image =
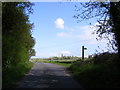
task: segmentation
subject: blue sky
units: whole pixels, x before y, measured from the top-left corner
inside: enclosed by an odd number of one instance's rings
[[[106,40],[103,40],[99,42],[95,39],[96,37],[96,35],[91,35],[92,31],[96,28],[89,28],[91,27],[89,24],[90,22],[96,24],[95,19],[87,20],[88,21],[83,21],[79,23],[76,22],[78,21],[74,18],[73,17],[76,13],[75,9],[75,5],[77,5],[80,3],[70,2],[61,2],[63,3],[55,2],[35,2],[35,6],[33,6],[33,13],[34,14],[30,15],[30,21],[34,23],[33,33],[32,34],[36,41],[36,43],[34,48],[36,51],[36,56],[33,56],[37,58],[42,58],[56,56],[60,56],[61,54],[73,56],[77,56],[81,57],[81,48],[83,45],[88,48],[87,49],[85,52],[85,56],[87,56],[93,54],[94,54],[96,49],[100,52],[103,52],[97,47],[100,46],[100,48],[105,50],[106,44]]]

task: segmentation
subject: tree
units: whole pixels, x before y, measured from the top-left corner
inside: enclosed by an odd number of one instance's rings
[[[110,23],[111,25],[109,26],[113,27],[111,29],[114,34],[114,35],[116,42],[117,43],[115,43],[118,49],[118,53],[120,58],[120,30],[119,32],[120,28],[120,24],[119,26],[120,20],[120,1],[118,2],[114,3],[116,2],[112,3],[114,2],[110,2],[110,9],[109,13],[111,22]]]
[[[34,24],[30,23],[29,18],[29,14],[32,13],[32,8],[31,8],[33,4],[29,2],[20,2],[22,3],[17,2],[11,3],[5,2],[3,3],[2,4],[2,27],[3,31],[2,32],[3,36],[2,40],[3,38],[3,66],[9,63],[9,64],[13,64],[16,65],[18,63],[23,61],[23,62],[27,60],[27,58],[28,60],[30,55],[29,50],[31,50],[35,43],[33,38],[31,34],[31,32],[33,25]]]
[[[30,66],[27,64],[30,64],[29,59],[34,53],[35,51],[32,49],[35,43],[35,41],[33,37],[32,38],[32,33],[33,23],[30,23],[29,18],[29,14],[33,13],[32,12],[32,8],[33,4],[29,2],[3,2],[2,5],[2,64],[3,84],[2,84],[5,88],[10,85],[12,81],[16,81],[15,80],[26,72]]]
[[[33,56],[35,56],[36,52],[35,53],[35,49],[31,49],[29,50],[30,56],[30,57]]]
[[[107,38],[109,40],[109,44],[107,45],[111,44],[113,49],[118,52],[119,57],[120,55],[120,30],[119,32],[120,28],[120,24],[119,26],[120,20],[120,1],[116,0],[117,1],[119,2],[112,2],[112,0],[111,0],[107,2],[98,2],[98,0],[96,1],[97,0],[92,0],[97,2],[92,2],[80,3],[83,8],[82,10],[81,7],[77,6],[74,7],[76,7],[76,11],[78,12],[80,12],[75,15],[74,14],[74,18],[78,19],[78,23],[79,22],[83,20],[86,20],[97,17],[97,20],[98,24],[96,25],[98,28],[94,33],[98,35],[98,38],[97,39]],[[111,35],[113,36],[111,40],[109,36]]]

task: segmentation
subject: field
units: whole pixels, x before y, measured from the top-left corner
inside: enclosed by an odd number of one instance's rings
[[[38,60],[35,59],[31,61],[36,62],[49,63],[61,65],[67,67],[71,67],[69,66],[78,60],[69,59],[65,60],[46,60],[38,59],[40,60],[36,59]]]

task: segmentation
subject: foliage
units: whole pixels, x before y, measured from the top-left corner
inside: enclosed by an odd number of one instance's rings
[[[2,30],[3,28],[2,35],[2,57],[3,79],[3,88],[6,87],[7,83],[8,82],[13,80],[11,79],[17,79],[12,77],[16,74],[20,74],[20,76],[24,72],[26,72],[28,64],[29,60],[31,56],[35,52],[33,52],[34,50],[32,49],[35,43],[35,41],[33,37],[32,38],[32,33],[33,23],[30,23],[29,18],[29,14],[33,13],[32,12],[32,6],[33,4],[29,2],[3,2],[2,5]],[[17,71],[19,70],[23,70],[23,72],[20,71]],[[17,68],[18,69],[16,71],[15,69]]]
[[[106,53],[102,53],[104,54],[97,55],[97,57],[95,56],[90,60],[93,62],[79,61],[71,65],[69,69],[74,76],[80,83],[85,89],[90,88],[120,88],[120,73],[119,71],[120,67],[116,61],[116,59],[119,60],[119,59],[116,54]],[[108,60],[110,59],[112,58],[112,60]],[[106,59],[106,61],[104,60],[102,59]],[[97,60],[98,62],[95,61]]]
[[[120,26],[119,27],[120,19],[120,1],[116,2],[101,2],[95,1],[97,2],[91,2],[95,0],[91,0],[90,2],[83,3],[82,2],[80,6],[75,6],[76,8],[77,13],[78,14],[74,15],[74,18],[78,19],[78,22],[83,20],[87,20],[92,18],[96,18],[98,23],[97,25],[96,23],[97,29],[98,30],[94,30],[96,31],[92,33],[99,35],[98,36],[97,40],[104,38],[106,38],[110,41],[107,43],[109,47],[110,46],[116,51],[118,51],[119,56],[120,54],[120,30],[119,32]],[[111,38],[112,35],[112,40]],[[110,1],[112,0],[108,0]],[[117,50],[116,48],[117,46]]]
[[[42,59],[47,60],[65,60],[69,59],[70,61],[70,59],[75,60],[81,60],[81,58],[80,57],[68,56],[64,56],[60,57],[54,56],[56,57],[44,58]]]
[[[114,62],[114,63],[118,62],[117,59],[118,61],[118,57],[116,53],[111,53],[105,52],[103,53],[102,53],[98,55],[97,54],[93,57],[92,61],[93,60],[95,64],[109,64]]]
[[[78,6],[74,6],[76,7],[77,14],[73,16],[75,17],[74,18],[78,19],[78,22],[83,20],[87,20],[92,18],[96,18],[97,24],[94,26],[97,26],[96,30],[92,33],[95,34],[97,34],[99,36],[95,39],[99,40],[104,39],[102,38],[108,39],[109,42],[107,43],[109,47],[112,47],[115,52],[117,52],[117,54],[115,53],[107,53],[109,52],[102,53],[98,55],[97,54],[92,58],[86,59],[86,61],[83,61],[77,62],[72,65],[71,65],[70,69],[76,77],[85,88],[115,88],[119,87],[120,89],[120,71],[119,73],[120,65],[119,67],[120,63],[120,27],[119,22],[120,24],[120,1],[116,0],[119,2],[110,2],[113,0],[108,0],[108,2],[104,1],[105,2],[101,2],[95,1],[97,2],[91,2],[96,0],[90,0],[90,2],[80,3],[82,4]]]
[[[56,57],[52,57],[52,60],[58,60],[60,58]]]
[[[7,65],[7,68],[3,68],[3,73],[1,73],[5,76],[2,77],[3,88],[15,88],[16,84],[16,82],[17,82],[27,73],[28,73],[29,70],[33,67],[33,63],[31,62],[27,62],[29,61],[26,62],[17,64],[17,66],[9,65]]]

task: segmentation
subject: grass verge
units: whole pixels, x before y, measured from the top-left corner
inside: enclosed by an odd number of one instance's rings
[[[20,63],[14,66],[13,65],[9,65],[5,68],[3,68],[2,75],[3,73],[2,77],[3,75],[2,80],[2,88],[14,88],[16,84],[16,82],[20,80],[33,66],[35,64],[31,62],[23,62],[25,63]]]
[[[114,64],[95,64],[89,63],[82,65],[80,65],[80,62],[78,62],[73,64],[72,64],[69,69],[74,76],[76,80],[78,80],[83,87],[87,89],[88,88],[120,88],[120,78],[119,65],[118,67],[116,63],[116,65]]]
[[[63,62],[59,61],[61,62],[57,61],[45,60],[36,60],[38,61],[33,61],[35,62],[48,63],[60,65],[68,68],[68,66],[69,68],[72,63],[67,63]]]

